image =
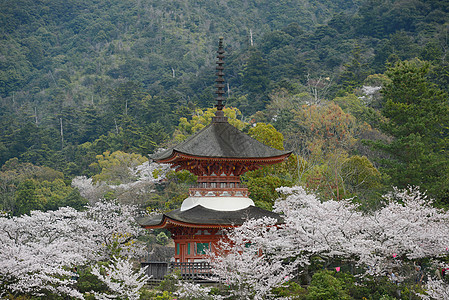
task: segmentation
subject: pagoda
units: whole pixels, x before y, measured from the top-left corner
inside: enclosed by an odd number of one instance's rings
[[[266,216],[274,218],[281,222],[280,215],[255,206],[253,201],[249,197],[248,189],[241,184],[240,177],[244,172],[255,170],[267,165],[281,163],[292,153],[272,148],[243,133],[229,123],[223,112],[225,98],[223,64],[224,55],[223,38],[220,38],[217,58],[216,75],[216,105],[217,111],[210,124],[180,144],[150,157],[156,162],[169,164],[177,170],[187,170],[197,176],[197,186],[189,188],[189,196],[183,202],[180,208],[163,214],[139,220],[142,227],[149,229],[159,229],[164,228],[170,231],[175,244],[175,262],[183,263],[188,262],[200,262],[204,260],[207,249],[216,250],[216,244],[223,236],[223,230],[241,225],[248,219],[259,218]]]

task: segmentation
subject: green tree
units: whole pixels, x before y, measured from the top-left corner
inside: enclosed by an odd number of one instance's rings
[[[313,160],[322,161],[326,156],[331,155],[337,151],[348,150],[353,146],[355,142],[354,133],[357,127],[354,116],[343,111],[335,102],[330,102],[325,105],[305,105],[295,112],[295,117],[296,133],[292,138],[297,140],[289,142],[297,146],[296,150],[309,160]]]
[[[67,193],[61,201],[60,207],[61,206],[69,206],[77,210],[83,210],[88,203],[88,201],[80,195],[80,192],[76,189],[71,189],[68,194]]]
[[[359,202],[368,206],[372,204],[374,199],[378,199],[380,197],[377,193],[381,187],[381,175],[369,159],[365,156],[354,155],[346,159],[341,166],[341,178],[342,178],[346,193],[345,197],[356,195]]]
[[[47,180],[48,181],[62,180],[64,177],[62,173],[48,167],[42,167],[34,165],[30,163],[20,163],[18,158],[12,158],[3,165],[0,171],[0,206],[2,210],[13,212],[17,209],[17,205],[25,207],[29,196],[32,202],[34,196],[39,198],[39,205],[35,206],[34,204],[32,205],[33,209],[43,209],[40,204],[44,205],[41,197],[40,199],[37,192],[40,182]],[[18,198],[21,202],[16,205]]]
[[[275,49],[278,49],[283,47],[289,44],[292,39],[292,36],[282,31],[277,30],[265,34],[262,39],[262,46],[263,44],[262,50],[266,53],[267,53]]]
[[[137,83],[130,81],[122,84],[111,92],[111,96],[109,104],[111,111],[118,115],[127,115],[136,113],[138,109],[138,105],[143,95],[141,86]]]
[[[169,136],[164,127],[161,123],[157,122],[155,123],[151,123],[147,125],[142,128],[142,132],[138,141],[137,144],[140,154],[145,156],[149,154],[154,152],[158,147],[160,145],[167,140],[168,140]]]
[[[391,159],[383,160],[383,170],[389,177],[389,183],[404,189],[408,185],[416,185],[428,190],[431,195],[449,205],[449,158],[447,152],[449,144],[449,112],[448,95],[431,82],[428,77],[430,69],[429,63],[416,59],[398,63],[386,73],[392,81],[384,87],[383,92],[385,102],[382,114],[389,119],[381,128],[384,132],[392,137],[391,143],[380,142],[376,145],[389,154]]]
[[[244,176],[245,183],[248,187],[248,191],[250,192],[250,197],[254,202],[257,207],[260,207],[268,210],[272,210],[274,202],[280,195],[275,189],[284,186],[291,186],[293,185],[292,181],[282,178],[276,175],[270,174],[263,176],[261,172],[256,172],[252,171],[254,172],[250,172]]]
[[[308,288],[308,293],[306,297],[307,300],[336,300],[351,299],[347,290],[345,290],[345,282],[342,280],[333,276],[334,272],[325,270],[317,272],[313,275],[312,280]]]
[[[93,177],[94,182],[103,181],[109,184],[115,184],[128,183],[134,180],[136,175],[131,174],[132,169],[149,160],[147,158],[142,156],[138,154],[132,153],[131,154],[120,151],[116,151],[112,153],[111,154],[108,150],[101,155],[97,155],[97,162],[91,164],[91,168],[97,168],[101,171]]]
[[[43,205],[42,210],[56,210],[60,207],[66,206],[70,206],[76,209],[80,209],[87,204],[87,201],[80,196],[78,191],[73,189],[70,185],[66,185],[62,179],[56,179],[52,181],[44,180],[36,183],[36,187],[35,191],[40,203]]]
[[[273,125],[269,124],[261,123],[257,123],[256,125],[250,128],[248,132],[250,136],[263,143],[273,148],[280,150],[284,150],[284,146],[283,144],[284,138],[282,134],[275,129]]]
[[[36,181],[31,179],[27,179],[19,184],[16,192],[15,203],[15,208],[13,214],[16,215],[29,214],[33,210],[41,210],[44,208],[44,204],[40,200],[36,191],[37,187]]]
[[[279,194],[275,189],[282,186],[292,186],[297,178],[297,168],[299,167],[298,160],[301,159],[293,155],[280,164],[271,166],[266,166],[258,170],[245,173],[242,178],[244,183],[246,184],[251,195],[251,199],[255,202],[256,206],[271,210],[275,199],[279,198]],[[281,150],[284,150],[284,138],[282,134],[276,130],[272,124],[258,123],[248,130],[249,135],[268,146]]]
[[[16,157],[7,161],[2,167],[0,171],[0,209],[12,212],[17,215],[27,213],[31,210],[55,210],[63,206],[70,206],[79,210],[83,208],[87,203],[85,199],[81,197],[78,191],[74,189],[64,181],[64,174],[48,167],[37,166],[30,163],[20,163]]]
[[[184,117],[180,118],[179,123],[173,135],[175,141],[178,142],[185,140],[189,136],[209,125],[217,109],[215,108],[207,108],[206,110],[196,109],[193,114],[192,118],[189,120]],[[228,122],[232,125],[241,130],[246,126],[246,123],[237,118],[241,116],[241,112],[237,108],[229,107],[225,107],[223,110],[226,117],[228,117]]]
[[[268,101],[268,97],[267,95],[269,87],[270,82],[269,73],[269,66],[267,62],[263,57],[260,51],[252,49],[249,56],[246,66],[243,71],[243,76],[242,80],[245,90],[249,92],[248,97],[249,103],[248,107],[241,109],[250,114],[263,109]]]
[[[356,46],[352,52],[352,60],[344,65],[344,71],[340,74],[340,78],[339,80],[342,85],[344,89],[348,91],[353,89],[358,86],[361,86],[362,83],[369,74],[369,71],[367,65],[363,63],[363,59],[360,47]]]

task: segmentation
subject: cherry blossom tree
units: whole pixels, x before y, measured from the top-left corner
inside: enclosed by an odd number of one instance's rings
[[[181,299],[188,300],[192,299],[192,300],[196,299],[209,300],[218,300],[225,299],[225,297],[218,295],[211,295],[210,293],[212,289],[211,287],[202,286],[202,285],[186,281],[180,281],[176,286],[178,290],[173,293]]]
[[[154,184],[158,183],[165,178],[166,173],[170,170],[170,166],[167,164],[160,164],[146,161],[138,165],[122,166],[120,167],[124,170],[120,170],[128,177],[124,180],[125,175],[124,175],[111,181],[105,180],[102,180],[108,178],[104,176],[98,176],[94,178],[88,178],[85,176],[77,176],[72,181],[72,186],[79,189],[81,195],[88,200],[90,204],[93,204],[101,199],[109,192],[113,192],[118,201],[125,204],[136,203],[141,197],[145,198],[148,194],[152,192],[154,188]]]
[[[359,211],[357,206],[351,203],[350,199],[337,201],[332,200],[320,202],[314,194],[308,193],[301,187],[279,189],[287,196],[276,202],[276,210],[285,215],[285,226],[291,229],[290,233],[296,247],[301,254],[305,252],[330,257],[342,257],[355,258],[358,264],[369,267],[369,273],[378,275],[383,274],[401,259],[406,258],[411,261],[418,259],[443,257],[449,244],[449,214],[443,210],[432,207],[432,201],[416,188],[401,190],[396,189],[384,197],[387,203],[382,209],[369,213],[363,213]]]
[[[71,273],[69,267],[84,264],[89,260],[95,260],[97,255],[93,250],[98,248],[94,241],[86,236],[83,232],[90,233],[95,226],[94,222],[80,217],[80,213],[70,208],[62,208],[56,211],[45,212],[37,211],[32,211],[30,215],[9,218],[4,216],[0,218],[0,266],[0,282],[2,282],[2,291],[25,293],[38,296],[42,296],[47,292],[58,294],[66,294],[74,297],[81,298],[80,294],[70,286],[74,283],[70,278]]]
[[[209,255],[217,279],[230,287],[230,294],[238,298],[251,299],[269,299],[273,288],[280,286],[291,277],[306,269],[314,257],[320,257],[330,262],[334,259],[351,261],[366,271],[363,275],[383,276],[393,269],[413,269],[414,264],[424,259],[431,259],[436,265],[447,259],[447,249],[449,245],[449,213],[433,206],[431,201],[418,188],[396,189],[385,197],[385,206],[373,212],[362,212],[350,199],[322,201],[313,193],[308,192],[302,187],[283,188],[277,189],[282,195],[273,208],[285,218],[283,224],[276,224],[276,220],[268,218],[249,220],[244,224],[229,231],[218,247],[218,251]],[[27,215],[12,217],[5,214],[0,215],[0,290],[7,293],[43,296],[50,294],[67,295],[76,298],[83,298],[74,285],[70,270],[73,266],[92,265],[94,273],[110,287],[110,293],[98,297],[118,296],[132,298],[145,278],[141,273],[131,272],[130,262],[125,258],[139,255],[144,250],[135,238],[143,231],[134,221],[135,208],[112,203],[98,202],[81,212],[68,208],[46,212],[34,211]],[[447,294],[447,286],[429,279],[427,297]],[[107,276],[94,266],[100,261],[110,261],[114,256],[113,263],[108,267]],[[400,281],[411,274],[403,273],[398,276]],[[210,293],[205,290],[198,290],[198,293]]]
[[[291,188],[284,187],[277,190],[285,196],[275,203],[275,211],[283,215],[285,222],[285,233],[290,236],[296,251],[295,255],[301,255],[305,259],[310,260],[311,256],[318,255],[329,258],[340,257],[350,257],[360,255],[360,249],[369,246],[366,238],[367,234],[361,230],[360,224],[364,223],[364,215],[358,210],[358,206],[352,203],[350,198],[337,201],[331,200],[322,202],[315,194],[306,192],[304,188],[296,186]]]
[[[293,258],[288,263],[283,260],[292,258],[292,251],[293,245],[281,229],[276,226],[276,220],[271,218],[263,218],[249,220],[242,225],[228,232],[226,238],[218,244],[219,251],[210,253],[212,269],[218,280],[227,286],[231,287],[230,291],[231,295],[235,296],[239,299],[261,299],[269,296],[272,288],[279,286],[288,280],[289,276],[293,271],[297,265],[306,262]]]
[[[91,239],[95,241],[96,245],[102,245],[99,249],[100,257],[108,259],[114,255],[118,255],[130,257],[138,257],[144,254],[146,250],[143,244],[137,241],[136,237],[145,233],[145,230],[136,222],[135,217],[137,214],[137,210],[135,206],[123,205],[108,201],[102,201],[90,206],[88,210],[84,212],[85,218],[94,221],[96,226],[93,230]]]
[[[446,211],[433,207],[431,201],[417,188],[402,190],[397,189],[385,196],[386,206],[376,211],[363,213],[350,199],[335,201],[320,201],[315,194],[307,192],[304,188],[296,186],[291,188],[284,187],[277,190],[284,195],[275,202],[275,210],[284,217],[284,224],[275,225],[275,220],[267,219],[251,220],[229,232],[226,238],[220,244],[221,253],[211,255],[211,262],[214,272],[221,281],[231,286],[233,296],[256,299],[269,297],[271,289],[280,285],[290,276],[302,271],[310,263],[312,258],[317,256],[330,261],[335,259],[351,261],[364,269],[364,275],[384,276],[394,268],[413,269],[414,264],[425,258],[431,258],[437,261],[447,257],[446,250],[449,244],[449,215]],[[412,276],[404,272],[403,277]],[[434,287],[441,293],[440,288]]]
[[[432,258],[436,260],[446,257],[449,244],[449,212],[432,206],[432,201],[416,187],[411,187],[403,190],[395,189],[384,197],[388,202],[386,206],[366,216],[363,228],[369,235],[370,249],[365,249],[365,253],[362,258],[362,262],[370,267],[370,273],[378,275],[393,267],[403,265],[405,259],[413,263],[417,260],[425,258]]]
[[[142,252],[143,247],[135,240],[142,230],[135,222],[132,216],[133,208],[112,203],[99,202],[81,212],[69,207],[65,207],[58,210],[45,212],[33,211],[28,215],[23,215],[19,217],[10,217],[4,213],[0,218],[0,293],[26,294],[40,296],[51,294],[66,295],[77,298],[83,298],[82,294],[77,291],[74,285],[75,281],[71,279],[72,274],[71,269],[75,266],[94,264],[99,261],[109,260],[112,255],[126,255],[131,257]]]
[[[95,295],[97,299],[103,299],[120,298],[132,300],[137,300],[140,296],[139,291],[147,282],[149,278],[145,273],[145,269],[141,268],[138,272],[133,271],[132,261],[118,257],[113,257],[113,258],[109,266],[101,267],[97,265],[92,268],[92,274],[96,275],[101,281],[107,285],[111,293],[96,293]]]
[[[422,299],[449,299],[449,285],[442,280],[429,279],[425,287],[426,289],[426,294],[424,295],[420,295]]]

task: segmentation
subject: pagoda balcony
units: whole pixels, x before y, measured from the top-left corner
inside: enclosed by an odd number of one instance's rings
[[[249,193],[247,188],[190,188],[189,191],[189,195],[192,197],[212,197],[219,196],[226,197],[224,196],[231,197],[248,197]]]
[[[191,185],[191,188],[195,188],[212,189],[242,189],[247,188],[247,186],[239,182],[229,181],[231,182],[225,182],[221,181],[223,182],[199,182],[195,184]]]
[[[248,188],[244,185],[237,183],[200,183],[195,186],[190,188],[189,189],[189,195],[192,197],[212,197],[217,196],[238,197],[248,197],[249,195]]]

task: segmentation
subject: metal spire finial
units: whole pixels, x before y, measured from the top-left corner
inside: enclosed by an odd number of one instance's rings
[[[216,69],[216,73],[217,77],[215,86],[217,89],[215,93],[217,95],[215,99],[217,103],[215,106],[217,109],[215,121],[227,121],[227,118],[223,120],[218,120],[221,118],[225,118],[223,111],[225,98],[224,96],[225,92],[224,90],[225,86],[224,74],[223,69],[224,71],[224,62],[223,60],[225,56],[224,55],[223,41],[223,37],[219,37],[219,45],[217,53],[218,53],[217,57],[218,59]]]

